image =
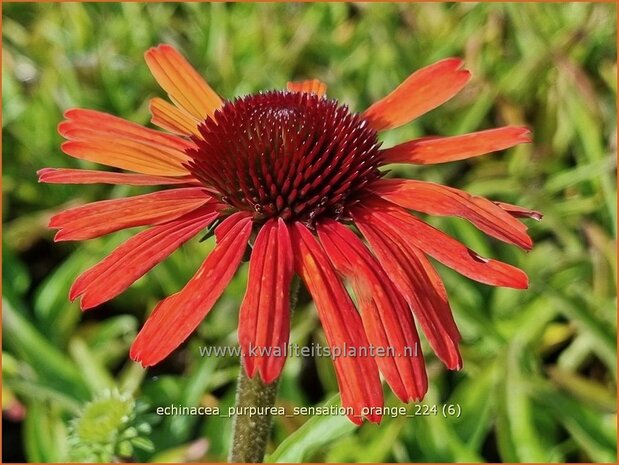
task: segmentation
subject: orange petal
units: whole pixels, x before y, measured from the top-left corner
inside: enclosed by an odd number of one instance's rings
[[[369,356],[369,349],[362,350],[368,343],[360,317],[344,287],[320,244],[305,226],[297,222],[290,226],[296,270],[312,296],[332,354],[338,351],[346,356],[334,357],[334,366],[342,400],[342,406],[353,409],[349,418],[356,424],[362,423],[364,409],[368,408],[368,420],[379,423],[382,416],[375,409],[383,406],[383,395],[377,366],[373,358]],[[352,348],[357,355],[353,356],[348,350]]]
[[[376,259],[349,228],[333,220],[324,220],[316,226],[319,238],[330,260],[338,273],[348,278],[355,294],[369,343],[377,348],[381,347],[385,355],[376,357],[376,361],[387,382],[399,399],[405,402],[422,399],[427,391],[427,380],[425,365],[413,316],[407,304]]]
[[[531,218],[537,221],[542,221],[543,215],[541,212],[524,208],[520,206],[502,202],[495,201],[494,203],[502,209],[514,217],[519,218]]]
[[[446,216],[455,216],[467,219],[485,233],[500,240],[516,245],[527,250],[532,249],[532,241],[526,232],[528,228],[494,203],[482,197],[471,195],[463,191],[443,185],[421,181],[402,179],[381,179],[371,185],[369,189],[381,197],[402,207],[431,215]]]
[[[287,82],[287,89],[292,92],[307,93],[314,93],[321,97],[326,94],[327,86],[326,84],[316,79],[307,80],[296,82]]]
[[[225,289],[239,267],[251,233],[252,225],[251,219],[247,214],[238,212],[225,219],[221,226],[226,225],[227,234],[220,234],[217,244],[196,273],[183,289],[160,302],[154,310],[139,333],[130,350],[130,357],[144,366],[152,366],[166,357],[184,341],[196,328],[212,308]]]
[[[149,49],[145,55],[146,62],[155,78],[162,88],[166,91],[173,102],[197,119],[202,120],[209,116],[213,115],[214,111],[221,106],[222,100],[212,88],[204,81],[200,75],[176,49],[169,45],[163,44],[157,47]]]
[[[52,216],[48,227],[59,230],[55,237],[55,241],[68,240],[84,240],[97,237],[126,228],[156,224],[172,220],[199,207],[213,199],[200,187],[171,189],[137,196],[95,202],[67,210]]]
[[[67,119],[58,126],[59,133],[69,140],[60,146],[64,152],[73,157],[144,174],[168,176],[185,176],[189,174],[183,164],[189,160],[184,150],[193,147],[193,143],[172,135],[153,130],[108,114],[91,110],[71,109],[64,113]]]
[[[150,100],[149,109],[152,116],[151,121],[154,124],[175,134],[185,136],[196,135],[200,134],[197,127],[199,121],[182,109],[175,106],[160,98],[155,98]]]
[[[509,126],[456,136],[446,137],[430,137],[409,141],[382,151],[385,163],[404,163],[427,164],[442,163],[466,159],[509,148],[521,143],[531,142],[530,131],[526,128]]]
[[[122,185],[141,186],[183,184],[195,184],[200,182],[191,177],[170,177],[146,175],[130,173],[121,173],[91,170],[75,169],[53,168],[43,168],[36,172],[39,176],[38,182],[57,184],[107,184]]]
[[[411,245],[390,232],[389,228],[381,227],[380,222],[373,224],[361,215],[357,215],[354,222],[371,246],[376,256],[387,274],[409,304],[422,328],[425,335],[434,351],[449,369],[460,369],[462,362],[458,346],[460,336],[452,315],[445,289],[439,276],[423,253]]]
[[[470,72],[462,68],[463,64],[462,60],[455,58],[448,58],[414,72],[404,82],[388,95],[372,105],[362,115],[376,131],[395,128],[407,123],[446,102],[458,93],[470,79]]]
[[[355,221],[364,221],[380,228],[388,228],[392,234],[397,234],[404,242],[408,242],[447,266],[472,279],[489,285],[522,289],[526,289],[528,285],[527,275],[521,270],[508,264],[495,260],[482,257],[455,239],[426,223],[399,207],[377,197],[368,198],[364,202],[364,207],[354,207],[353,214]]]
[[[141,125],[123,119],[107,113],[88,109],[73,108],[65,111],[64,115],[67,120],[60,123],[58,129],[60,134],[69,140],[87,140],[93,138],[103,138],[114,141],[118,138],[128,139],[156,146],[162,146],[166,148],[182,151],[195,145],[191,142],[181,138],[155,130],[146,128]]]
[[[285,361],[290,329],[290,285],[294,273],[291,243],[287,226],[281,218],[268,220],[260,229],[252,250],[249,267],[247,290],[240,308],[239,318],[238,339],[243,352],[244,364],[249,377],[253,377],[257,371],[265,383],[270,383],[279,377]]]
[[[123,292],[132,284],[186,242],[212,223],[219,214],[215,209],[215,204],[209,204],[170,222],[155,226],[139,233],[120,245],[107,257],[80,275],[71,287],[69,297],[71,302],[81,295],[80,308],[84,310],[95,307],[115,297]]]
[[[75,158],[82,159],[114,167],[136,172],[157,175],[178,176],[187,175],[187,170],[177,167],[175,163],[166,159],[166,154],[152,149],[144,150],[145,146],[129,142],[119,143],[114,146],[107,142],[85,142],[69,141],[60,145],[63,152]]]

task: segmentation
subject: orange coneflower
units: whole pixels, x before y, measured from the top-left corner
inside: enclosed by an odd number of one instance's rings
[[[241,306],[238,331],[247,373],[269,383],[277,379],[285,361],[285,349],[248,357],[249,346],[285,348],[289,337],[289,289],[294,273],[298,274],[312,296],[329,344],[348,348],[387,347],[395,349],[383,357],[338,357],[334,363],[344,407],[352,408],[351,420],[360,424],[364,412],[383,405],[379,370],[401,401],[420,400],[428,389],[423,356],[400,356],[419,342],[414,320],[420,324],[432,348],[449,369],[460,369],[459,339],[444,287],[427,254],[471,279],[495,286],[527,288],[527,275],[516,267],[480,256],[409,212],[464,217],[490,236],[529,250],[533,243],[517,217],[538,217],[538,212],[469,195],[457,189],[418,180],[384,179],[379,167],[391,163],[432,164],[470,158],[530,141],[527,128],[505,127],[452,137],[426,137],[382,150],[376,133],[403,125],[447,101],[463,88],[471,76],[459,59],[447,59],[417,71],[389,95],[358,114],[325,95],[326,85],[316,80],[288,84],[287,91],[271,91],[223,101],[173,47],[163,44],[146,52],[146,62],[173,104],[155,97],[151,102],[152,122],[170,133],[163,133],[97,111],[77,109],[67,111],[58,131],[68,140],[61,147],[70,156],[133,172],[128,173],[46,168],[39,173],[42,182],[85,184],[95,183],[174,186],[154,193],[92,203],[54,215],[49,226],[59,229],[55,240],[86,240],[129,227],[148,226],[80,276],[71,288],[70,299],[80,298],[81,309],[88,309],[114,298],[189,239],[215,224],[216,246],[184,289],[158,303],[131,348],[131,357],[148,367],[162,361],[194,331],[221,295],[242,261],[248,242],[252,241],[247,290]],[[342,281],[346,278],[356,298],[356,307]],[[364,414],[371,421],[380,421],[380,414]]]

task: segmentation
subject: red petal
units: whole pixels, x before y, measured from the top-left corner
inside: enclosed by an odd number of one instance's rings
[[[484,232],[500,240],[514,244],[528,250],[532,248],[532,241],[526,232],[526,227],[492,202],[482,197],[473,196],[463,191],[438,184],[420,181],[397,179],[382,179],[371,185],[370,190],[381,197],[402,207],[432,215],[451,216],[457,216],[468,220]]]
[[[363,207],[355,209],[356,217],[381,229],[388,228],[399,236],[403,241],[411,243],[447,266],[472,279],[491,285],[523,289],[528,287],[528,280],[526,275],[522,270],[502,262],[482,257],[456,240],[424,222],[393,204],[377,198],[367,198],[364,204],[367,208]]]
[[[200,75],[174,47],[166,44],[147,50],[145,57],[147,64],[158,83],[168,94],[171,100],[178,106],[198,120],[203,120],[208,116],[212,116],[215,110],[221,106],[222,100],[204,80]]]
[[[69,297],[71,302],[81,295],[80,307],[84,310],[97,306],[117,296],[156,265],[166,258],[179,247],[213,222],[219,214],[215,210],[215,203],[201,208],[173,221],[149,229],[134,236],[122,244],[103,260],[79,276],[71,288]]]
[[[470,72],[462,68],[463,64],[462,60],[455,58],[448,58],[414,72],[399,86],[387,96],[370,106],[362,115],[370,123],[371,127],[378,131],[395,128],[407,123],[446,102],[458,93],[470,79]]]
[[[292,92],[310,93],[314,93],[321,97],[325,95],[327,88],[326,84],[316,79],[297,82],[288,82],[287,89]]]
[[[181,291],[161,301],[150,316],[131,347],[130,357],[144,366],[152,366],[166,357],[189,336],[206,316],[225,289],[237,270],[246,249],[252,226],[251,218],[245,213],[238,212],[225,219],[222,225],[235,224],[217,244],[194,276]]]
[[[527,209],[523,207],[502,202],[492,202],[494,203],[509,214],[517,218],[531,218],[537,221],[539,221],[543,218],[543,214],[541,212]]]
[[[354,233],[344,226],[332,220],[326,220],[318,225],[318,234],[325,250],[338,273],[348,278],[355,294],[369,342],[385,354],[376,358],[379,368],[396,395],[404,402],[422,399],[427,390],[427,380],[424,361],[413,317],[406,303],[387,276],[380,265]]]
[[[446,137],[427,137],[406,142],[382,151],[385,164],[392,163],[404,163],[427,164],[442,163],[466,159],[509,148],[519,144],[531,142],[530,132],[527,128],[517,127],[502,127],[458,136]]]
[[[188,187],[168,190],[130,197],[96,202],[91,203],[64,211],[52,217],[49,224],[49,228],[60,229],[55,237],[55,241],[70,240],[83,240],[98,237],[119,230],[132,227],[156,224],[172,220],[212,200],[201,187]]]
[[[426,257],[414,247],[403,241],[387,228],[378,228],[362,214],[354,216],[356,225],[369,243],[385,271],[409,304],[416,316],[428,341],[436,354],[445,364],[450,369],[461,369],[461,358],[458,347],[460,336],[452,315],[445,289],[440,278]]]
[[[57,131],[69,141],[62,144],[62,149],[67,155],[105,165],[145,174],[169,176],[183,176],[189,174],[183,164],[189,160],[184,150],[193,147],[193,143],[175,136],[147,128],[102,112],[80,109],[72,109],[65,112],[66,121],[61,122]]]
[[[191,176],[182,177],[171,177],[147,175],[128,173],[120,173],[90,170],[75,169],[53,168],[43,168],[36,173],[39,175],[39,182],[58,184],[110,184],[140,186],[183,184],[194,184],[198,182]]]
[[[290,328],[290,286],[293,275],[293,259],[289,231],[282,219],[271,219],[262,227],[254,244],[250,260],[247,290],[240,309],[238,336],[240,344],[244,354],[245,368],[249,377],[253,377],[257,371],[265,383],[270,383],[279,377],[285,361]],[[250,355],[251,346],[258,355]]]
[[[383,406],[383,395],[377,366],[372,357],[361,355],[364,350],[368,354],[368,344],[361,320],[350,298],[335,272],[324,251],[315,238],[306,227],[299,223],[294,223],[290,229],[296,269],[312,296],[328,342],[332,350],[341,351],[343,356],[335,358],[334,365],[342,399],[342,406],[351,408],[354,413],[348,417],[356,424],[362,424],[362,408],[377,408]],[[370,421],[379,422],[382,417],[371,410],[367,417]],[[348,356],[350,349],[356,350],[357,356]]]

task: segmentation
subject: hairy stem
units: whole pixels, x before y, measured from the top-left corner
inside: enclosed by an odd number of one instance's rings
[[[244,367],[241,367],[239,373],[236,400],[235,404],[236,412],[233,422],[233,432],[232,447],[228,458],[228,462],[260,463],[263,459],[270,434],[272,419],[270,413],[263,413],[275,405],[278,387],[278,380],[270,384],[264,384],[258,375],[251,379],[246,375]],[[254,407],[258,409],[251,415],[244,411]]]
[[[228,458],[228,462],[235,463],[259,463],[263,461],[271,430],[272,417],[269,409],[275,405],[278,389],[279,379],[270,384],[264,384],[257,374],[253,379],[248,377],[243,366],[241,366],[239,372],[235,405],[235,414],[233,420],[233,430],[232,445]],[[296,305],[300,283],[299,279],[295,276],[291,285],[290,298],[290,305],[291,313]],[[254,411],[249,414],[250,407]]]

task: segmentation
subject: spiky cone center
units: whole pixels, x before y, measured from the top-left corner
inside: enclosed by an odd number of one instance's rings
[[[223,202],[233,209],[252,212],[254,221],[261,222],[273,217],[280,217],[286,221],[300,221],[311,227],[321,217],[340,219],[346,216],[347,209],[358,200],[358,195],[364,187],[382,176],[378,168],[382,161],[377,134],[364,119],[336,101],[313,94],[282,91],[269,91],[228,101],[210,117],[199,125],[200,136],[192,138],[198,148],[188,150],[188,169]]]

